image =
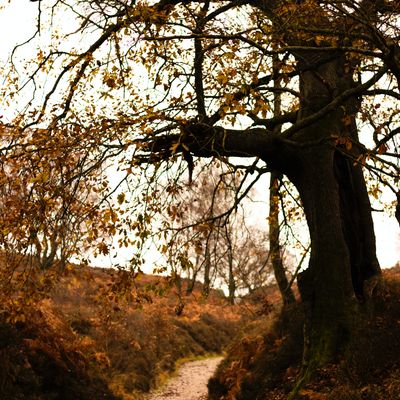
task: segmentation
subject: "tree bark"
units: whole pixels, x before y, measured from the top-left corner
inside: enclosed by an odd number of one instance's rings
[[[284,306],[295,302],[295,297],[288,281],[282,259],[281,254],[280,238],[279,215],[279,174],[276,172],[271,172],[270,183],[269,210],[269,215],[268,219],[269,223],[269,256],[271,260],[275,278],[277,282],[279,290],[281,294]]]
[[[208,297],[210,290],[210,284],[211,280],[210,279],[211,265],[211,261],[210,252],[207,245],[206,250],[204,268],[203,290],[203,292],[202,290],[204,297]]]
[[[333,151],[323,147],[318,152],[314,151],[306,152],[303,157],[301,179],[295,179],[295,183],[300,193],[303,203],[311,238],[311,251],[309,268],[298,276],[298,284],[306,315],[304,359],[304,366],[313,368],[330,361],[339,351],[351,330],[352,323],[351,319],[353,300],[353,292],[351,283],[350,252],[345,241],[342,228],[339,192],[339,188],[333,171]]]
[[[303,364],[303,378],[307,379],[314,369],[334,359],[344,348],[352,332],[359,309],[358,305],[370,296],[380,271],[375,250],[375,239],[370,205],[364,177],[360,165],[355,165],[351,157],[356,158],[358,155],[356,146],[352,147],[352,143],[358,141],[355,118],[359,105],[356,99],[349,99],[343,106],[329,113],[322,119],[295,134],[294,139],[300,143],[310,143],[314,140],[314,145],[307,145],[296,154],[296,169],[287,170],[287,174],[298,190],[303,204],[311,238],[311,251],[309,268],[298,276],[298,284],[305,311],[305,336]],[[353,86],[352,75],[343,55],[339,53],[335,59],[329,59],[314,71],[301,74],[300,85],[300,109],[298,114],[300,120],[319,110],[341,93]],[[346,144],[341,145],[332,141],[336,135]],[[305,62],[305,58],[299,57],[299,65]],[[327,56],[314,54],[314,58]]]
[[[231,240],[227,226],[225,226],[225,237],[227,242],[228,272],[228,299],[230,304],[233,305],[235,301],[235,296],[236,286],[234,270],[233,265],[233,252]]]

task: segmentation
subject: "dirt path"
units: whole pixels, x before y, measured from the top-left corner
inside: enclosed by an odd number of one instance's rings
[[[163,387],[149,396],[149,400],[198,400],[205,399],[207,394],[207,383],[209,379],[213,374],[217,366],[222,359],[221,357],[216,357],[203,360],[189,362],[182,365],[178,371],[178,375],[174,377]]]

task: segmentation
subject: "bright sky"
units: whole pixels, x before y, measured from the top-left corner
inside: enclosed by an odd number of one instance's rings
[[[24,0],[12,0],[11,5],[4,5],[4,9],[0,10],[0,34],[2,38],[0,45],[1,52],[0,57],[3,61],[12,49],[14,43],[19,43],[27,39],[30,33],[33,33],[35,29],[35,17],[37,10],[37,3]],[[0,0],[0,6],[8,2],[5,0]]]
[[[26,0],[11,0],[11,5],[5,0],[0,0],[0,6],[5,5],[4,9],[0,10],[0,37],[2,38],[0,42],[0,63],[6,63],[10,53],[16,43],[20,43],[26,40],[35,31],[35,16],[37,12],[39,3]],[[390,267],[400,260],[400,235],[399,226],[394,217],[390,217],[385,213],[374,213],[374,220],[377,239],[378,258],[383,267]],[[100,262],[109,265],[111,260],[114,263],[122,263],[130,258],[130,251],[118,251],[118,258],[107,258]],[[260,213],[260,218],[266,218],[267,208],[267,204],[255,212]],[[267,181],[262,180],[261,184],[260,193],[265,193],[263,189]],[[24,53],[19,52],[20,56]],[[265,201],[262,197],[260,200]]]

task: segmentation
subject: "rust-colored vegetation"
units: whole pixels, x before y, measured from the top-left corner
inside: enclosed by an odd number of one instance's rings
[[[400,265],[384,271],[383,281],[371,303],[362,305],[364,318],[357,323],[357,332],[345,351],[342,357],[318,370],[312,380],[301,388],[295,400],[399,400],[400,385]],[[297,304],[284,309],[272,323],[270,317],[264,316],[253,322],[247,332],[234,342],[229,351],[228,355],[209,383],[210,400],[252,400],[257,399],[286,400],[296,384],[301,367],[303,336],[303,312],[301,306]]]
[[[11,304],[4,313],[0,325],[0,361],[3,367],[0,373],[0,398],[5,400],[96,399],[140,399],[174,370],[177,360],[188,357],[222,352],[229,345],[226,357],[209,383],[209,400],[248,400],[265,399],[286,400],[296,384],[302,367],[303,337],[303,309],[299,303],[289,305],[279,313],[280,295],[276,286],[261,288],[245,298],[235,306],[230,305],[221,291],[212,291],[206,300],[202,293],[202,286],[198,283],[190,296],[181,296],[173,279],[140,274],[135,277],[134,284],[128,281],[129,274],[125,271],[71,266],[55,280],[52,272],[52,288],[47,296],[37,296],[34,301],[29,301],[29,291],[24,294],[25,302],[16,307],[13,314],[11,305],[17,304],[15,296],[3,301]],[[400,392],[400,266],[384,271],[384,278],[371,302],[363,304],[363,319],[358,321],[356,334],[341,357],[319,369],[310,381],[302,387],[296,399],[303,400],[397,400]],[[178,287],[186,286],[184,279]]]
[[[159,383],[162,377],[174,370],[176,361],[181,358],[221,352],[234,336],[246,311],[238,306],[230,306],[221,292],[212,291],[207,300],[202,297],[200,287],[196,288],[191,296],[184,298],[184,309],[174,291],[175,286],[169,279],[143,275],[136,277],[134,290],[125,280],[127,276],[121,271],[76,266],[67,269],[58,279],[47,296],[30,301],[26,292],[16,309],[11,309],[17,296],[2,301],[12,303],[2,317],[0,325],[0,396],[1,400],[34,399],[47,400],[136,399]],[[176,315],[177,307],[180,303],[180,316]],[[127,285],[124,292],[121,285]]]

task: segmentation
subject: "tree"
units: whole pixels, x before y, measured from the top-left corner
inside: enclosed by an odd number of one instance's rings
[[[282,251],[280,243],[279,209],[279,177],[275,172],[271,173],[270,182],[269,213],[269,245],[271,261],[274,273],[282,298],[284,305],[295,303],[295,296],[287,278],[282,258]]]
[[[192,175],[194,157],[212,157],[239,164],[238,158],[252,158],[259,161],[247,166],[248,173],[262,174],[268,168],[285,175],[297,188],[303,205],[311,237],[311,253],[309,267],[299,276],[298,283],[306,314],[305,344],[303,378],[341,352],[351,336],[356,321],[379,279],[380,269],[376,256],[371,208],[363,170],[377,179],[380,186],[385,185],[396,193],[399,171],[397,159],[399,84],[400,80],[399,5],[395,0],[319,1],[259,0],[205,1],[161,0],[157,2],[144,2],[104,0],[68,0],[51,4],[51,22],[44,19],[44,1],[41,8],[41,24],[55,23],[58,11],[75,18],[76,26],[68,31],[68,42],[61,26],[49,48],[38,50],[37,58],[26,66],[27,85],[16,87],[18,80],[12,72],[7,75],[8,93],[33,88],[37,91],[27,110],[11,123],[28,127],[47,126],[48,137],[56,136],[59,145],[69,138],[55,130],[63,126],[79,126],[79,147],[98,155],[104,151],[124,153],[127,177],[135,175],[134,171],[151,172],[146,193],[157,190],[156,181],[163,165],[166,173],[169,167],[182,160]],[[282,93],[281,115],[271,115],[271,101],[276,90]],[[142,217],[135,226],[141,239],[149,236]],[[156,209],[164,192],[158,192],[158,199],[145,199]],[[22,142],[25,147],[32,139],[25,136]],[[10,155],[15,147],[9,146],[5,148]],[[278,88],[272,84],[277,79],[282,85]],[[43,87],[43,97],[37,95]]]
[[[270,177],[269,214],[269,242],[270,255],[276,281],[281,294],[284,306],[295,302],[295,297],[291,287],[287,278],[281,255],[279,216],[279,183],[282,178],[282,174],[273,170]],[[280,80],[278,77],[279,71],[279,60],[276,55],[272,60],[273,66],[274,84],[273,113],[274,117],[280,117],[282,106],[282,99]],[[281,134],[281,126],[279,125],[274,128],[274,134]]]
[[[72,255],[76,255],[78,248],[88,249],[86,243],[92,241],[98,243],[98,239],[93,232],[93,226],[100,222],[97,196],[90,186],[92,179],[96,181],[98,172],[94,171],[83,175],[81,170],[82,160],[87,157],[78,153],[76,149],[72,152],[58,148],[56,153],[48,152],[45,158],[40,151],[29,152],[26,148],[19,152],[14,152],[10,157],[4,156],[0,165],[0,177],[2,184],[0,188],[0,209],[2,216],[0,242],[2,249],[12,254],[24,255],[28,257],[32,266],[45,270],[57,264],[60,269],[64,269],[66,263]],[[9,128],[3,127],[3,133],[11,132]]]
[[[252,226],[246,227],[243,223],[238,225],[243,229],[238,231],[238,227],[232,232],[227,231],[224,239],[227,244],[227,256],[224,261],[226,265],[222,271],[224,279],[228,286],[229,290],[229,299],[233,304],[236,290],[241,295],[249,294],[270,284],[273,279],[273,272],[269,258],[270,254],[267,249],[268,235],[259,228]]]
[[[236,292],[250,292],[266,284],[271,277],[271,270],[267,264],[269,257],[266,248],[267,241],[265,232],[250,224],[243,210],[243,205],[237,203],[237,197],[239,186],[243,185],[243,176],[233,169],[228,169],[222,165],[218,168],[214,165],[203,166],[205,171],[201,172],[190,187],[177,192],[175,200],[168,206],[166,215],[162,216],[162,228],[160,232],[159,250],[167,256],[167,266],[172,270],[172,274],[188,277],[189,281],[186,290],[187,295],[192,292],[196,279],[203,279],[203,292],[206,297],[209,292],[211,284],[216,281],[222,282],[228,289],[228,296],[230,303],[234,303]],[[247,202],[251,202],[251,193],[247,193]]]

